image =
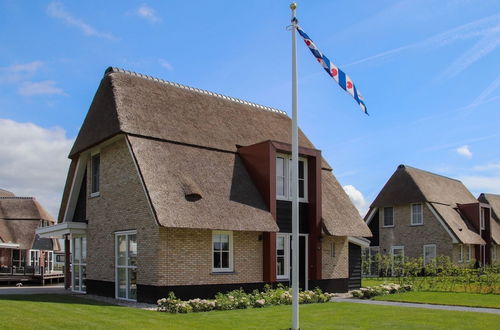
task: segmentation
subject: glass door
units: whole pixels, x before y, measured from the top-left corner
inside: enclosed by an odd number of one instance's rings
[[[122,232],[116,233],[115,246],[115,262],[116,268],[115,294],[117,299],[133,300],[137,300],[137,238],[136,231],[130,231],[126,232]]]
[[[73,249],[72,258],[73,259],[72,264],[72,287],[73,291],[78,292],[86,292],[86,266],[87,246],[87,242],[86,237],[77,237],[72,240]]]

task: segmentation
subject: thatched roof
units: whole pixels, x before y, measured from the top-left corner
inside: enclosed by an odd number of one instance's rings
[[[3,242],[8,243],[14,243],[19,244],[21,249],[28,249],[32,248],[35,238],[35,230],[40,226],[40,220],[46,220],[50,222],[54,222],[54,220],[42,206],[33,197],[0,197],[0,237]]]
[[[481,202],[486,203],[490,205],[492,213],[491,226],[491,231],[492,237],[496,244],[500,244],[500,195],[483,193],[477,198]]]
[[[484,244],[484,241],[470,225],[465,217],[458,211],[457,204],[477,203],[477,201],[471,193],[466,188],[461,181],[436,174],[405,165],[399,165],[397,169],[382,189],[371,205],[370,209],[377,207],[381,207],[395,205],[401,205],[418,202],[429,202],[445,222],[448,227],[462,243],[469,244]]]
[[[215,229],[269,231],[277,231],[278,228],[238,155],[237,147],[251,145],[268,140],[287,142],[291,140],[291,119],[282,111],[221,95],[110,67],[104,76],[70,154],[70,158],[118,134],[123,133],[127,135],[159,223],[166,227],[204,228]],[[322,166],[327,187],[323,193],[324,222],[329,233],[336,235],[370,236],[370,232],[330,171],[328,163],[323,158]],[[303,133],[299,132],[299,146],[315,149],[313,145]],[[67,178],[72,178],[75,169],[71,170]],[[68,197],[63,195],[63,204]],[[70,189],[65,189],[66,196]]]
[[[322,214],[324,227],[330,235],[341,236],[355,236],[372,237],[372,233],[366,224],[362,221],[360,221],[360,215],[339,183],[331,172],[326,170],[322,170]]]
[[[15,194],[9,191],[2,189],[0,189],[0,197],[15,197]]]

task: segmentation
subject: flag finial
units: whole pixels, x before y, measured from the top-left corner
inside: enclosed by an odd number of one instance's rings
[[[294,2],[290,4],[290,9],[295,10],[297,7],[297,3]]]

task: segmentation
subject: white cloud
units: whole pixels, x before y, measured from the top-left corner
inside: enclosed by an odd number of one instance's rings
[[[468,145],[464,145],[462,146],[457,148],[456,151],[459,155],[469,158],[472,158],[473,155],[471,151],[470,150]]]
[[[9,190],[20,196],[34,196],[55,218],[58,211],[69,163],[67,156],[74,140],[67,138],[64,130],[60,128],[54,128],[46,129],[31,123],[22,123],[6,119],[0,119],[0,176],[0,188]]]
[[[92,36],[104,38],[113,40],[116,39],[111,33],[107,33],[101,32],[97,30],[93,27],[86,23],[81,19],[75,17],[65,9],[63,5],[58,1],[53,1],[49,3],[47,9],[47,13],[49,16],[57,18],[65,22],[67,25],[77,27],[85,36]]]
[[[476,196],[480,193],[489,193],[500,194],[500,175],[495,176],[495,175],[489,176],[464,176],[459,179],[466,185],[468,189],[474,192]]]
[[[161,20],[156,14],[155,10],[152,8],[146,5],[141,5],[137,10],[136,14],[140,17],[145,19],[152,23],[155,23],[161,21]]]
[[[45,63],[39,60],[30,62],[26,63],[15,64],[5,67],[0,67],[0,83],[15,83],[25,79],[29,78],[35,74]]]
[[[18,93],[23,96],[44,95],[65,95],[64,91],[60,88],[55,86],[56,82],[51,80],[44,80],[46,81],[34,82],[24,82],[18,89]]]
[[[344,191],[346,192],[352,202],[358,210],[361,216],[365,215],[367,211],[369,206],[364,197],[363,194],[352,185],[346,185],[344,186],[343,187]]]
[[[164,59],[160,59],[162,58],[158,59],[158,61],[160,65],[161,66],[166,69],[166,70],[171,71],[173,70],[173,66],[169,62]]]

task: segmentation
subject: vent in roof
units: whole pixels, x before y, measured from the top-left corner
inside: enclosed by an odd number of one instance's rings
[[[181,180],[181,184],[186,200],[194,202],[199,200],[202,199],[202,191],[200,187],[189,177],[184,176]]]

